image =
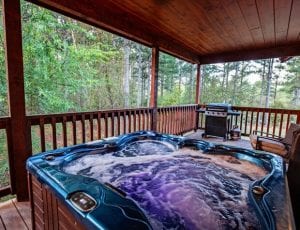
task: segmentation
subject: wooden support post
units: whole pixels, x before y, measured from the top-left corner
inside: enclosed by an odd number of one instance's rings
[[[26,159],[30,156],[31,152],[28,134],[28,128],[26,122],[25,104],[24,81],[23,65],[22,42],[21,15],[20,8],[20,0],[3,0],[3,16],[5,39],[6,63],[6,70],[8,85],[8,93],[9,103],[11,122],[10,126],[11,130],[10,135],[11,152],[9,154],[11,165],[10,163],[11,182],[14,188],[13,193],[16,193],[18,201],[28,200],[27,175],[25,164],[26,164]]]
[[[197,68],[196,79],[196,91],[195,100],[195,104],[197,104],[197,106],[200,102],[200,87],[201,77],[200,68],[200,64],[197,64]]]
[[[151,76],[151,85],[150,102],[150,106],[152,109],[152,116],[151,129],[154,131],[158,130],[157,129],[157,102],[158,84],[158,80],[159,60],[159,51],[158,47],[153,47],[152,50],[152,57]]]
[[[300,113],[299,111],[297,115],[297,119],[296,123],[299,124],[300,124]]]

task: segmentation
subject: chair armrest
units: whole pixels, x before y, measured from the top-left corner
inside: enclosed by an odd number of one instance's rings
[[[281,139],[269,137],[261,136],[257,136],[256,148],[257,150],[259,145],[260,139],[264,139],[273,141],[283,144],[286,148],[288,151],[291,147],[291,145],[286,143],[282,142],[282,137]]]
[[[269,135],[271,134],[266,132],[254,130],[252,133],[255,135],[259,134],[257,133]],[[272,135],[272,138],[275,139],[283,140],[283,138],[279,136],[275,135]],[[264,137],[266,136],[261,136]]]

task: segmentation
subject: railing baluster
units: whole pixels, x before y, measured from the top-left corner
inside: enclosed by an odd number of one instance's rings
[[[57,149],[57,144],[56,129],[56,117],[52,117],[51,119],[52,133],[52,141],[53,149]]]
[[[115,118],[114,113],[113,111],[111,114],[111,136],[115,136],[115,127],[114,122],[115,124],[114,120],[114,116]]]
[[[267,128],[267,136],[269,136],[269,132],[270,120],[271,114],[269,110],[268,115]]]
[[[102,131],[101,126],[101,114],[99,111],[97,114],[97,127],[98,135],[98,139],[101,139],[102,138],[101,131]]]
[[[136,116],[136,110],[134,110],[134,116],[133,114],[134,120],[134,131],[137,131],[136,126],[137,119]]]
[[[245,126],[244,133],[247,134],[247,127],[248,123],[247,125],[248,119],[248,110],[246,110],[245,124]]]
[[[171,109],[171,112],[172,118],[171,118],[173,123],[171,127],[171,134],[174,134],[175,132],[175,125],[176,123],[175,110],[173,106]]]
[[[256,125],[255,130],[258,131],[259,115],[260,116],[259,110],[257,110],[256,115]]]
[[[149,107],[146,111],[146,130],[150,130],[149,121],[149,111],[150,113]]]
[[[261,125],[261,131],[262,133],[264,129],[265,117],[265,108],[263,111]]]
[[[240,120],[240,127],[241,133],[242,135],[243,125],[242,127],[243,121],[243,111],[241,111]]]
[[[144,110],[141,111],[142,115],[142,130],[145,130],[145,117]]]
[[[141,111],[139,108],[138,113],[138,122],[139,120],[138,124],[138,128],[140,132],[141,128]]]
[[[118,111],[117,114],[117,124],[118,128],[117,131],[117,135],[120,135],[121,134],[121,130],[120,123],[121,125],[120,118],[120,111]]]
[[[73,136],[73,144],[76,145],[77,143],[77,136],[76,127],[77,129],[76,124],[76,116],[74,113],[72,116],[72,122]]]
[[[251,111],[250,124],[250,134],[252,134],[253,118],[253,111]]]
[[[127,124],[126,111],[124,111],[123,114],[124,115],[123,118],[123,126],[124,134],[128,133],[127,132]]]
[[[280,138],[281,136],[282,131],[283,117],[284,113],[282,111],[281,114],[280,121],[279,134]]]
[[[41,151],[44,152],[46,151],[45,139],[45,135],[44,122],[44,117],[40,117],[40,126],[39,124],[40,130],[40,139],[41,147]]]
[[[82,143],[85,143],[86,141],[86,137],[85,122],[85,114],[82,114],[81,116],[81,120],[82,134]]]
[[[94,120],[93,122],[94,114],[92,113],[91,112],[89,120],[90,126],[90,140],[93,141],[94,139]]]
[[[290,111],[288,111],[288,113],[286,125],[286,134],[290,125]]]
[[[132,112],[130,109],[128,112],[128,132],[131,133],[132,131]]]
[[[64,116],[62,118],[62,125],[63,139],[63,145],[64,147],[68,146],[67,141],[67,129],[66,124],[67,118],[68,117]]]
[[[108,114],[109,113],[105,112],[104,120],[105,124],[105,138],[109,137],[108,136]]]
[[[275,132],[276,134],[276,124],[277,116],[277,112],[275,112],[273,123],[273,127],[272,136],[273,138],[275,134],[276,136]]]

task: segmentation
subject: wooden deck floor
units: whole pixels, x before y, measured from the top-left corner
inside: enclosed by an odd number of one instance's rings
[[[195,139],[203,140],[214,143],[227,145],[244,148],[251,149],[253,149],[250,143],[249,138],[250,137],[243,137],[239,140],[235,141],[231,140],[223,141],[223,138],[221,137],[213,137],[209,136],[206,138],[202,138],[202,136],[203,130],[199,130],[196,132],[192,132],[185,135],[187,137]]]
[[[32,229],[31,222],[31,214],[29,202],[18,202],[14,199],[3,202],[3,203],[0,204],[0,230],[30,230]]]

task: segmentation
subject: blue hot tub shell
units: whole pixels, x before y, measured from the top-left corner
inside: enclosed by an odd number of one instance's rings
[[[54,193],[58,200],[64,203],[68,209],[78,220],[84,226],[88,229],[152,229],[147,217],[135,202],[129,198],[121,191],[107,184],[102,184],[95,179],[79,175],[72,175],[65,173],[62,169],[63,164],[77,158],[83,154],[87,154],[92,152],[98,154],[104,154],[121,149],[128,144],[136,141],[145,140],[156,140],[170,143],[178,148],[185,147],[200,150],[208,154],[219,154],[230,155],[240,159],[249,161],[266,169],[269,173],[262,179],[256,181],[251,184],[248,193],[248,197],[259,219],[262,229],[283,229],[294,228],[293,216],[291,212],[291,206],[287,190],[285,171],[285,166],[281,157],[261,152],[222,145],[216,145],[208,142],[170,135],[161,134],[154,132],[146,131],[142,131],[93,142],[59,149],[38,154],[28,159],[27,164],[27,168],[30,174]],[[81,192],[91,198],[90,202],[96,205],[89,210],[80,209],[73,201],[79,197],[73,195]],[[83,203],[88,202],[84,199]]]

